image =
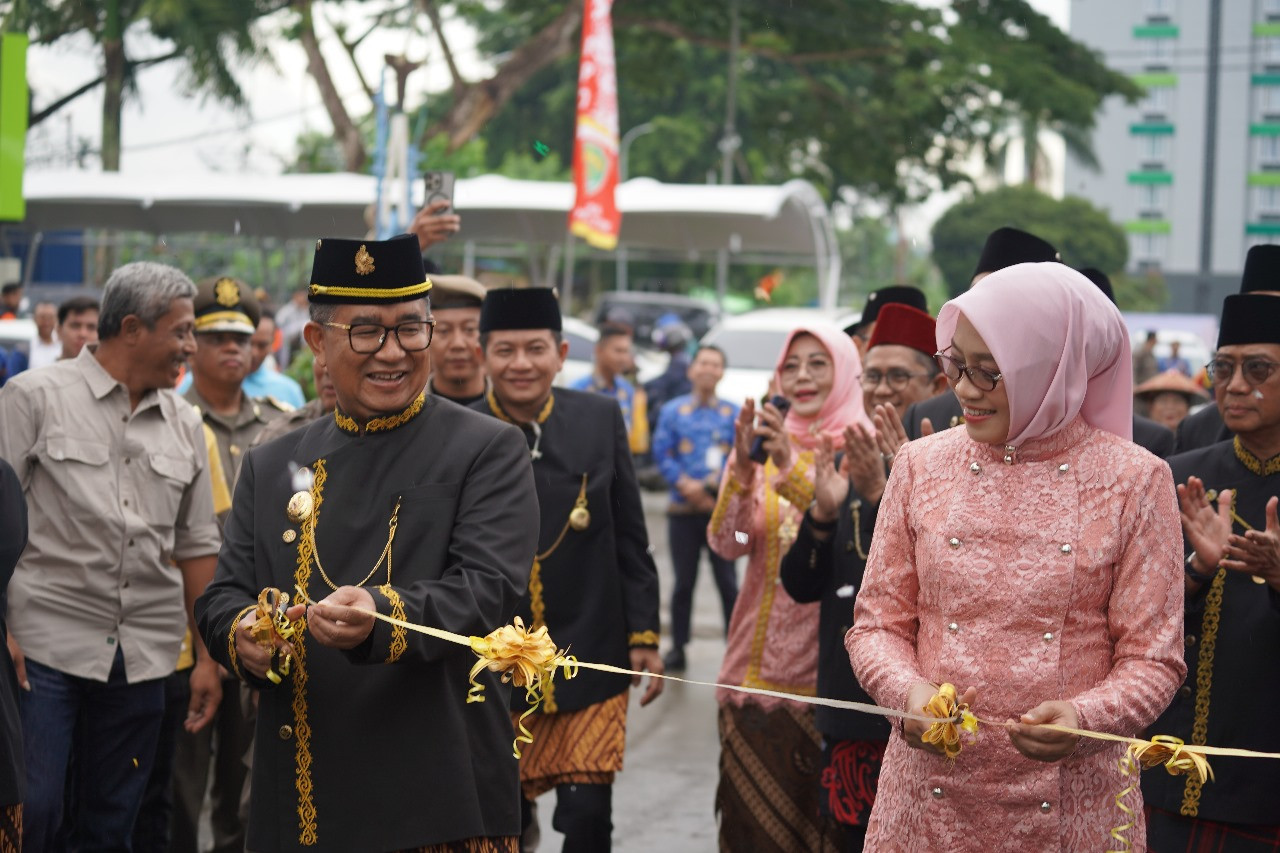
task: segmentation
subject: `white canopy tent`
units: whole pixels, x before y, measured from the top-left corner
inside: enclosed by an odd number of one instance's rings
[[[238,234],[261,238],[295,239],[366,234],[366,212],[376,197],[375,178],[351,173],[264,176],[214,173],[174,175],[36,171],[25,174],[26,229],[35,233],[54,229],[99,228],[147,232],[158,235],[191,232]],[[619,186],[617,199],[623,218],[618,254],[651,251],[718,260],[722,290],[727,263],[768,257],[817,269],[820,304],[834,306],[839,285],[840,256],[828,207],[811,184],[797,179],[778,186],[672,185],[638,177]],[[567,217],[574,199],[573,184],[514,180],[494,175],[456,181],[454,207],[463,217],[467,267],[473,265],[477,245],[525,243],[552,249],[547,279],[563,246],[569,281],[574,245],[567,238]],[[415,204],[421,204],[423,186],[414,186]]]

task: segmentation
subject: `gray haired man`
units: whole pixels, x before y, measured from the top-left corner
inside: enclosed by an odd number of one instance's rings
[[[52,850],[63,823],[64,786],[73,751],[76,765],[74,826],[70,827],[70,849],[129,849],[131,831],[152,763],[164,707],[163,680],[172,671],[194,601],[212,576],[219,545],[201,420],[171,389],[194,346],[193,283],[179,270],[156,263],[132,263],[115,270],[106,284],[99,322],[99,344],[68,360],[16,377],[0,390],[0,454],[17,472],[29,509],[29,542],[8,589],[8,645],[18,673],[26,763],[24,846],[30,850]],[[208,723],[220,699],[219,670],[200,645],[186,727],[195,730]]]

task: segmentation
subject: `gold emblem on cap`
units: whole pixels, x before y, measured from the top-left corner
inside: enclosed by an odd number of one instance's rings
[[[374,259],[367,251],[366,245],[362,244],[359,248],[355,256],[355,270],[358,275],[366,275],[373,272],[375,268],[374,263]]]
[[[296,539],[297,533],[292,529],[287,529],[283,532],[282,537],[283,541],[287,544],[293,543]]]
[[[309,491],[297,491],[289,500],[286,511],[289,519],[296,523],[300,523],[311,517],[314,506],[313,500]]]
[[[232,307],[240,303],[241,299],[239,284],[232,279],[223,277],[217,280],[215,284],[215,299],[217,303],[225,307]]]

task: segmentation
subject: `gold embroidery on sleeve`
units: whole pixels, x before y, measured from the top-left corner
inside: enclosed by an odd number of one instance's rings
[[[299,622],[299,633],[294,645],[296,655],[292,677],[295,750],[295,786],[298,793],[299,843],[305,846],[314,846],[318,840],[317,815],[313,794],[311,740],[311,729],[308,716],[306,628],[306,621],[304,616]],[[314,466],[314,477],[311,490],[313,509],[309,517],[303,521],[303,535],[299,537],[295,585],[304,592],[308,591],[313,557],[314,529],[323,498],[323,490],[327,475],[324,459],[319,459]]]
[[[386,663],[393,663],[399,659],[407,648],[407,632],[405,628],[398,625],[393,625],[390,648]],[[388,584],[378,586],[379,591],[388,599],[391,607],[391,618],[407,621],[403,600],[396,590]]]
[[[654,630],[648,630],[641,632],[632,632],[629,636],[629,645],[633,647],[640,646],[655,646],[659,645],[659,635]]]

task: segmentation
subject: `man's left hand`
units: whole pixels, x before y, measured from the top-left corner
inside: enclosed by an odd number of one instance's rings
[[[1075,749],[1080,736],[1039,728],[1039,724],[1053,724],[1073,728],[1079,728],[1079,721],[1074,707],[1067,701],[1046,701],[1021,716],[1020,722],[1011,720],[1005,725],[1015,748],[1026,757],[1035,760],[1050,763],[1067,758]]]
[[[657,649],[644,647],[630,648],[630,669],[638,671],[645,671],[660,675],[665,672],[664,665]],[[663,692],[664,684],[664,679],[650,677],[648,685],[640,701],[642,707],[647,705],[655,699]],[[632,686],[638,686],[643,678],[639,675],[632,675]]]
[[[1280,521],[1277,517],[1277,508],[1280,498],[1272,496],[1266,505],[1266,525],[1264,531],[1254,530],[1246,531],[1243,536],[1232,534],[1228,539],[1221,566],[1231,571],[1243,572],[1262,578],[1274,589],[1280,591]]]
[[[187,716],[184,722],[184,729],[190,733],[197,733],[213,720],[222,698],[221,669],[213,658],[203,657],[194,666],[189,678],[190,696]]]
[[[313,637],[323,646],[344,650],[353,648],[361,644],[372,632],[375,620],[372,614],[377,609],[372,596],[363,588],[343,586],[309,608],[307,626]]]

